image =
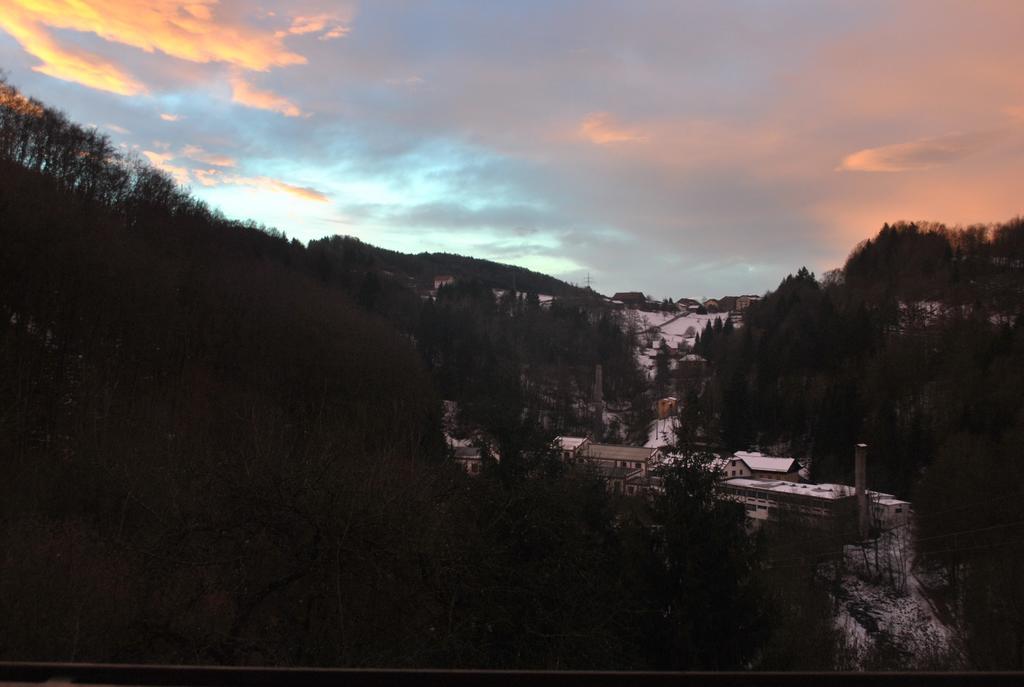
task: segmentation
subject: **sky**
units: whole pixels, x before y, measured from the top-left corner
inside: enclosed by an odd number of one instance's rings
[[[450,251],[524,266],[608,293],[637,289],[657,298],[708,297],[765,292],[803,265],[819,274],[842,265],[850,250],[889,221],[933,221],[957,225],[1006,221],[1024,210],[1024,2],[983,0],[617,2],[540,0],[407,2],[403,0],[245,2],[232,0],[0,0],[0,66],[13,86],[108,134],[114,143],[147,158],[229,217],[257,220],[302,241],[343,233],[395,251]]]

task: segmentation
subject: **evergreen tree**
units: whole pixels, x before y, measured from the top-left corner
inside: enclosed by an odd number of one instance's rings
[[[663,628],[650,639],[659,643],[665,663],[661,668],[676,670],[717,670],[742,669],[748,665],[769,626],[760,609],[761,603],[756,586],[758,547],[747,531],[745,514],[741,505],[720,497],[719,473],[711,467],[712,454],[691,451],[662,471],[665,493],[654,504],[654,520],[656,525],[655,554],[660,563],[655,589],[663,604]]]

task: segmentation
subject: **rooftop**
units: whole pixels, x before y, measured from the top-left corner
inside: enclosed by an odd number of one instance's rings
[[[618,460],[647,461],[657,449],[652,448],[589,443],[584,450],[586,455],[592,458]]]
[[[570,451],[574,450],[587,441],[587,438],[583,437],[559,436],[555,438],[554,442],[562,451]]]
[[[757,452],[749,452],[739,451],[734,454],[733,459],[741,460],[753,471],[788,473],[796,469],[796,463],[795,459],[786,457],[777,457],[765,456]]]
[[[832,484],[804,484],[781,481],[770,481],[742,478],[724,480],[724,484],[739,488],[801,495],[814,498],[833,500],[855,496],[854,488],[846,485]]]
[[[776,480],[770,481],[745,478],[731,478],[722,483],[739,488],[801,495],[809,497],[833,500],[855,496],[855,487],[848,485],[827,483],[817,484],[804,484]],[[890,494],[867,490],[867,494],[873,502],[883,505],[910,505],[910,503],[896,498]]]

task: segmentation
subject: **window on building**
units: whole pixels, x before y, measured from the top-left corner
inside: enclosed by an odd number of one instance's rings
[[[480,469],[480,465],[475,463],[470,465],[470,471],[473,473],[478,473]]]

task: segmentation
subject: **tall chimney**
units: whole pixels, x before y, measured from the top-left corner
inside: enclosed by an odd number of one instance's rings
[[[857,508],[859,534],[861,539],[866,539],[869,533],[870,517],[866,485],[866,472],[867,444],[860,443],[855,446],[855,489]]]
[[[600,441],[604,430],[603,416],[604,412],[603,395],[603,379],[602,366],[597,364],[595,370],[595,379],[592,400],[592,417],[594,437],[594,441]]]

